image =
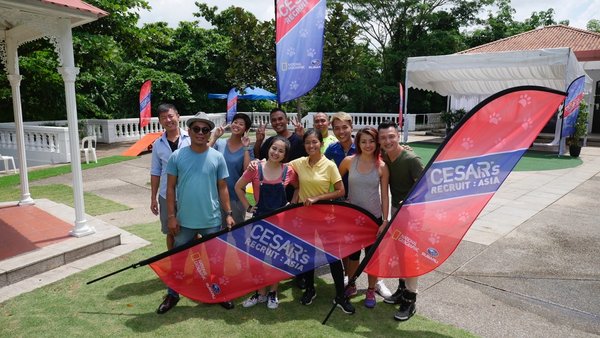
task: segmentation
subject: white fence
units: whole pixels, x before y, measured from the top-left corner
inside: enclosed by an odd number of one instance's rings
[[[46,164],[67,163],[71,161],[67,121],[38,121],[24,123],[25,143],[28,165],[33,166]],[[96,135],[98,142],[103,143],[134,142],[146,134],[163,131],[156,117],[152,117],[149,126],[139,129],[139,119],[135,118],[126,119],[104,120],[95,119],[81,120],[79,126],[81,135]],[[406,121],[409,131],[422,130],[427,130],[444,127],[439,114],[409,114]],[[0,123],[0,154],[17,157],[16,135],[14,123]],[[376,126],[384,120],[391,119],[397,123],[398,114],[358,113],[348,113],[352,116],[354,129],[357,130],[366,126]],[[251,118],[254,129],[261,124],[269,126],[269,112],[246,112]],[[217,127],[225,122],[225,113],[208,114]],[[305,128],[312,128],[314,112],[309,112],[301,121]],[[180,117],[180,125],[183,129],[187,120],[193,116],[189,115]],[[288,129],[294,129],[293,124],[289,123]],[[295,118],[294,114],[289,114],[290,118]],[[335,113],[327,112],[329,116]]]
[[[47,164],[64,163],[70,162],[71,158],[69,150],[69,141],[68,128],[63,127],[28,125],[24,125],[24,136],[27,159],[28,166],[35,166]],[[15,161],[18,167],[18,157],[16,141],[16,130],[13,123],[2,123],[0,126],[0,154],[15,157]]]

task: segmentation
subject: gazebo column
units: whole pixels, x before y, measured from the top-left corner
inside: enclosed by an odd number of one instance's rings
[[[6,46],[8,79],[11,86],[14,118],[16,133],[17,151],[18,155],[21,197],[18,205],[31,205],[35,203],[30,194],[29,187],[26,152],[24,137],[23,118],[21,102],[20,85],[22,77],[19,73],[18,54],[17,50],[18,48],[16,41],[7,36]]]
[[[95,229],[87,224],[83,195],[82,172],[81,167],[79,141],[79,135],[76,103],[75,84],[76,77],[80,69],[74,66],[74,57],[72,45],[72,35],[70,23],[69,19],[60,19],[58,23],[58,37],[60,45],[60,58],[62,62],[62,66],[57,69],[62,76],[65,87],[65,91],[66,105],[70,144],[71,160],[75,214],[75,225],[70,234],[76,237],[81,237],[95,233]]]

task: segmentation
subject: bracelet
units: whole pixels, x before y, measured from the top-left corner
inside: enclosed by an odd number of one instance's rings
[[[168,214],[168,218],[173,218],[176,216],[174,214],[170,214],[169,216]]]
[[[233,216],[233,212],[230,210],[231,211],[227,211],[225,212],[226,216]]]

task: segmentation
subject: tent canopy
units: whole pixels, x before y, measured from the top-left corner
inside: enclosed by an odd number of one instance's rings
[[[476,96],[485,97],[508,88],[525,85],[537,85],[564,91],[573,79],[586,74],[569,47],[526,51],[517,51],[473,54],[457,54],[436,56],[410,57],[407,62],[406,87],[434,91],[445,96]]]
[[[259,100],[277,100],[277,95],[270,92],[264,89],[256,87],[248,87],[244,90],[244,94],[238,96],[238,99]],[[208,99],[227,99],[227,94],[208,94]]]

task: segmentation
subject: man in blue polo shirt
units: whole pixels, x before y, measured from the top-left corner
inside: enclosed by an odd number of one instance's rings
[[[152,149],[152,157],[150,173],[151,177],[151,203],[150,207],[151,211],[154,215],[159,215],[162,233],[166,235],[166,243],[169,250],[173,248],[173,236],[169,233],[167,225],[168,221],[166,199],[167,171],[166,173],[168,159],[175,150],[190,145],[190,140],[187,132],[179,127],[180,116],[175,106],[171,104],[163,103],[157,107],[159,122],[165,131],[153,144]]]

